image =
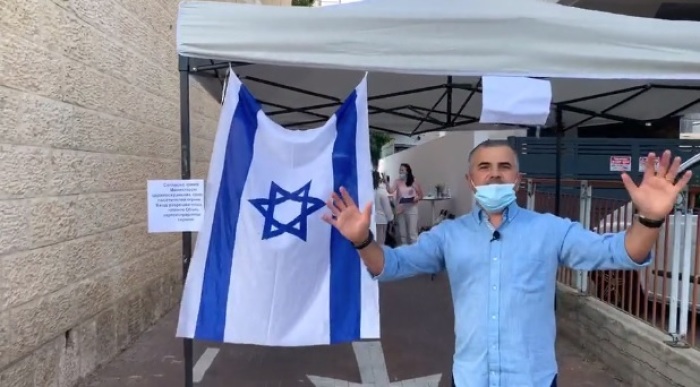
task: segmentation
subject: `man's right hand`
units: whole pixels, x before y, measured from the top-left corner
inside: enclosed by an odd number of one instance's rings
[[[368,203],[361,213],[359,209],[350,195],[344,187],[340,187],[340,196],[335,192],[332,193],[331,199],[326,202],[327,206],[331,210],[331,214],[324,214],[323,219],[334,227],[347,239],[356,245],[361,243],[366,240],[369,234],[372,211],[372,202]]]

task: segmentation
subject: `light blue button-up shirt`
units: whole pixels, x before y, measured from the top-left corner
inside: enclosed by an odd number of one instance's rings
[[[444,269],[448,272],[454,306],[456,343],[453,361],[453,373],[456,387],[549,387],[557,372],[555,349],[556,328],[554,308],[557,269],[560,265],[583,270],[608,269],[638,269],[649,264],[651,255],[640,265],[628,256],[624,246],[624,232],[603,235],[584,229],[581,224],[549,214],[540,214],[512,204],[507,208],[502,224],[497,229],[501,237],[493,241],[494,229],[482,212],[477,209],[456,219],[442,222],[427,232],[422,233],[415,244],[396,248],[384,247],[385,259],[384,271],[375,278],[381,281],[395,280],[421,274],[436,273]]]

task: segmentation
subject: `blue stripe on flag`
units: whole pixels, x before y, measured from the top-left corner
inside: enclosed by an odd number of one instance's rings
[[[359,262],[359,255],[352,245],[333,227],[331,233],[330,256],[330,343],[349,342],[360,338],[361,288],[361,268]],[[337,121],[337,135],[334,146],[332,158],[334,181],[334,191],[338,192],[342,185],[361,208],[363,204],[358,202],[358,179],[356,145],[357,123],[356,92],[353,92],[336,113]]]
[[[260,108],[255,99],[242,84],[239,91],[239,100],[231,122],[220,185],[214,213],[210,242],[206,259],[201,299],[197,321],[195,337],[202,340],[223,341],[226,322],[226,316],[234,246],[236,241],[236,228],[238,221],[242,195],[253,156],[253,149],[258,125],[257,114]]]

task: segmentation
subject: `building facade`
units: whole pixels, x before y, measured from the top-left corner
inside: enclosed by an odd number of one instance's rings
[[[71,386],[129,346],[140,334],[179,302],[181,279],[181,247],[179,234],[148,234],[146,224],[146,182],[150,179],[178,179],[180,175],[179,102],[179,79],[175,41],[175,29],[179,0],[136,0],[114,1],[74,0],[8,0],[0,9],[0,215],[0,386]],[[193,177],[205,179],[219,113],[219,103],[196,82],[191,82],[191,109]],[[288,6],[292,0],[270,0],[261,2]]]

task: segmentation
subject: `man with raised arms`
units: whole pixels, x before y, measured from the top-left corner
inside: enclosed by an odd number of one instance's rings
[[[386,281],[447,270],[454,304],[456,344],[453,359],[453,384],[457,387],[556,387],[557,367],[555,355],[556,332],[554,306],[557,270],[560,265],[580,270],[637,269],[650,264],[650,251],[658,236],[660,227],[672,209],[679,193],[692,176],[688,171],[676,181],[680,163],[679,156],[672,160],[670,151],[664,151],[655,173],[656,155],[649,154],[643,179],[637,186],[627,174],[622,173],[622,181],[640,215],[629,229],[618,233],[599,234],[583,228],[581,224],[549,214],[541,214],[517,206],[515,193],[521,178],[516,154],[506,141],[489,140],[480,144],[471,152],[466,180],[473,191],[478,205],[470,212],[453,220],[446,220],[421,235],[415,244],[393,248],[376,244],[370,230],[371,202],[361,210],[343,187],[327,202],[330,212],[323,217],[355,246],[369,271],[377,280]]]

